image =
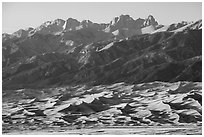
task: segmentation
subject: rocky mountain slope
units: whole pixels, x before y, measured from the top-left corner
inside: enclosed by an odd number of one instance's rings
[[[139,18],[135,20],[128,15],[122,15],[115,18],[107,24],[102,24],[94,23],[88,20],[80,22],[75,19],[70,18],[65,21],[61,19],[46,22],[36,28],[29,28],[25,30],[20,30],[12,34],[2,34],[2,60],[3,70],[2,74],[3,84],[3,89],[36,88],[53,87],[63,85],[69,85],[86,84],[90,85],[107,84],[118,82],[136,83],[156,81],[168,81],[172,82],[185,80],[186,81],[201,81],[202,51],[202,20],[195,22],[183,22],[167,26],[159,24],[151,15],[144,19]]]

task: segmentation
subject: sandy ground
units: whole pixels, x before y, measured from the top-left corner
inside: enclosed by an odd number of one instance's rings
[[[72,87],[63,87],[39,90],[23,89],[19,90],[3,91],[2,118],[2,128],[3,134],[87,134],[85,135],[94,134],[145,134],[149,135],[158,134],[174,134],[181,135],[194,134],[192,135],[202,134],[201,125],[202,127],[202,88],[201,83],[195,82],[181,82],[171,83],[159,82],[145,83],[133,85],[126,84],[123,82],[110,85],[89,86],[81,85]]]
[[[146,135],[160,135],[158,134],[165,135],[202,135],[202,127],[200,126],[190,126],[164,127],[139,127],[141,126],[135,127],[123,127],[117,126],[119,127],[112,127],[94,128],[90,128],[72,129],[64,127],[59,127],[41,130],[35,130],[17,131],[13,131],[9,133],[5,133],[3,134],[17,135],[21,134],[26,135],[50,135],[48,134],[57,135],[63,135],[67,134],[74,135],[105,135],[109,134],[118,135],[127,135],[131,134]]]

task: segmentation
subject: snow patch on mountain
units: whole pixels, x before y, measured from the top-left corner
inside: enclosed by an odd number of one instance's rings
[[[164,25],[164,26],[156,30],[151,33],[152,34],[159,32],[163,32],[168,30],[169,26],[170,25]]]
[[[148,34],[154,32],[155,30],[154,26],[150,25],[150,26],[145,27],[141,29],[143,35],[144,34]]]
[[[188,29],[201,29],[202,27],[202,20],[198,20],[200,21],[194,22],[189,23],[189,24],[177,29],[172,31],[172,32],[176,33],[187,30]]]
[[[101,49],[100,48],[99,52],[104,50],[108,49],[114,45],[114,42],[112,42],[110,43]]]
[[[64,43],[68,46],[69,44],[69,46],[73,46],[74,45],[74,41],[70,40],[68,40]]]
[[[116,36],[117,35],[119,35],[119,30],[116,30],[111,33]]]

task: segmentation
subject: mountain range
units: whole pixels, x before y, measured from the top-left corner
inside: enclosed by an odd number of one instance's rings
[[[48,21],[36,28],[20,29],[12,34],[2,33],[2,73],[3,89],[37,88],[54,87],[62,85],[76,85],[81,84],[94,85],[109,84],[117,82],[124,82],[133,84],[138,83],[157,81],[175,82],[178,81],[202,81],[202,20],[191,22],[186,22],[174,23],[167,25],[159,24],[153,16],[151,15],[144,19],[139,18],[135,20],[128,15],[122,15],[116,17],[108,23],[94,23],[88,20],[79,21],[70,17],[67,20],[57,19],[53,21]]]

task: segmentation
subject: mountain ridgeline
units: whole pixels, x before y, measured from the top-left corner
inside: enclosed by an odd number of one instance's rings
[[[202,81],[202,19],[195,22],[183,22],[166,25],[159,24],[151,14],[145,19],[134,19],[128,15],[122,15],[115,18],[108,23],[94,23],[88,20],[79,21],[70,17],[68,20],[57,19],[53,21],[48,21],[36,28],[21,29],[11,34],[2,33],[2,69],[3,89],[39,88],[54,87],[65,85],[72,85],[85,84],[92,85],[111,84],[117,82],[125,82],[134,84],[139,83],[157,81],[173,82],[180,81]]]

